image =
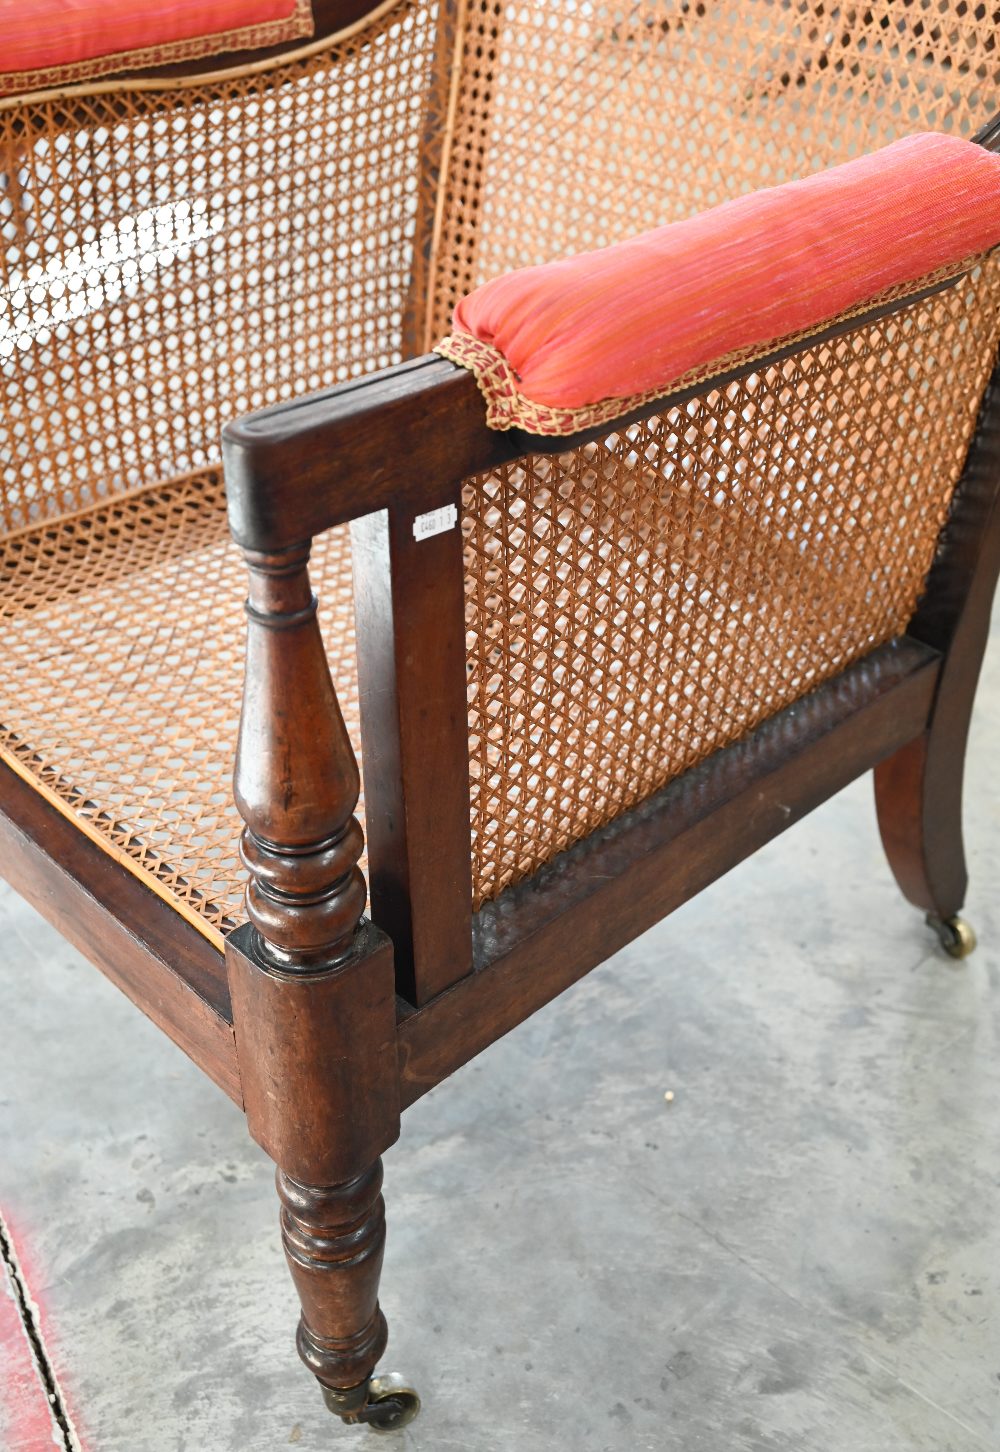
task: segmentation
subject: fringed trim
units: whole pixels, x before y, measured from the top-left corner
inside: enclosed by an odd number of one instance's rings
[[[729,353],[673,379],[668,378],[642,393],[602,400],[590,405],[562,408],[533,401],[521,392],[519,377],[504,355],[493,345],[464,332],[454,332],[435,345],[433,351],[473,373],[487,404],[487,425],[499,432],[517,428],[533,435],[552,437],[568,436],[606,424],[651,403],[684,391],[798,343],[804,343],[840,323],[959,278],[980,263],[986,254],[980,253],[889,289],[841,313],[817,323],[805,331],[781,336]]]

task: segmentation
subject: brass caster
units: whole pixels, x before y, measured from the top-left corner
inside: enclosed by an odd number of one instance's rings
[[[399,1430],[410,1424],[417,1416],[421,1407],[420,1396],[398,1373],[386,1373],[371,1379],[369,1386],[369,1400],[359,1418],[375,1432],[386,1433]]]
[[[338,1415],[346,1425],[365,1425],[375,1432],[386,1433],[400,1430],[414,1420],[421,1408],[420,1395],[397,1373],[386,1373],[356,1387],[347,1389],[322,1388],[325,1403],[330,1411]]]
[[[973,952],[977,944],[976,936],[970,925],[958,914],[944,920],[928,913],[926,923],[933,929],[946,953],[956,960],[963,959]]]

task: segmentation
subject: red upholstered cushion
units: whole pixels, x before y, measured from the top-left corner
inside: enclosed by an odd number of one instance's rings
[[[311,0],[145,0],[0,0],[0,94],[18,93],[75,82],[112,72],[185,61],[209,54],[276,44],[313,33]]]
[[[657,396],[715,361],[813,330],[860,305],[958,264],[1000,243],[1000,157],[956,137],[925,132],[800,181],[742,196],[692,218],[642,234],[611,247],[515,272],[488,282],[463,299],[455,309],[453,338],[439,350],[476,370],[488,398],[492,392],[491,423],[538,428],[539,410],[581,411],[610,400]],[[587,415],[556,422],[544,432],[567,433],[588,423]]]

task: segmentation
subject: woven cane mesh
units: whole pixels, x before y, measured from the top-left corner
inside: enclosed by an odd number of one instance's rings
[[[16,528],[131,489],[217,464],[221,426],[238,414],[399,361],[413,255],[424,107],[441,58],[436,47],[436,4],[415,0],[392,7],[380,22],[310,58],[171,90],[121,90],[0,107],[0,530]]]
[[[557,460],[534,459],[470,483],[465,490],[474,898],[480,903],[905,626],[926,574],[996,344],[995,265],[958,289],[776,368]],[[531,0],[467,0],[448,172],[442,190],[435,292],[428,305],[427,345],[448,331],[452,308],[463,292],[508,269],[595,247],[687,215],[758,186],[781,183],[925,127],[970,135],[995,111],[1000,82],[995,12],[960,0],[874,0],[863,7],[811,0],[651,0],[583,5]]]
[[[4,648],[0,656],[0,755],[215,940],[243,915],[231,777],[242,677],[244,570],[227,537],[218,461],[220,427],[237,414],[399,361],[420,241],[419,191],[423,128],[443,65],[435,4],[403,0],[376,22],[315,55],[170,90],[110,89],[73,97],[30,99],[0,108],[0,567]],[[349,552],[346,532],[318,541],[314,558],[334,672],[353,737],[356,700]]]
[[[904,630],[918,598],[966,451],[1000,329],[1000,266],[992,259],[953,289],[571,453],[554,458],[534,457],[469,481],[464,492],[474,895],[478,905],[866,653]]]
[[[231,416],[389,364],[444,333],[457,295],[501,270],[607,242],[928,126],[969,134],[992,111],[1000,78],[993,11],[957,0],[881,0],[851,8],[814,0],[671,0],[633,5],[532,0],[399,0],[359,31],[313,54],[163,90],[115,87],[0,106],[0,569],[5,650],[0,657],[0,755],[215,940],[243,913],[230,782],[242,669],[244,574],[225,532],[218,464],[219,428]],[[992,262],[950,293],[559,460],[532,459],[465,488],[474,898],[479,904],[905,625],[930,559],[996,342],[996,268]],[[314,569],[335,680],[354,741],[358,743],[347,537],[335,531],[317,543]]]
[[[871,0],[863,6],[828,0],[599,0],[586,4],[549,0],[466,0],[462,81],[454,118],[449,174],[443,204],[437,285],[424,342],[428,347],[449,331],[453,304],[472,287],[509,269],[612,243],[640,231],[692,214],[739,193],[793,179],[924,128],[971,136],[997,109],[1000,84],[997,7],[964,0]]]
[[[246,571],[226,528],[220,472],[215,470],[152,488],[0,540],[0,699],[3,703],[0,750],[11,764],[79,822],[103,846],[138,873],[217,943],[227,928],[242,920],[241,901],[245,878],[236,854],[240,827],[231,788],[243,666]],[[356,667],[349,534],[346,528],[326,532],[314,544],[312,572],[321,604],[320,618],[337,691],[353,741],[358,742]]]

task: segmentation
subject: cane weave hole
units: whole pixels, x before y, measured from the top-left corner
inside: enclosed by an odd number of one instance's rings
[[[243,672],[245,568],[226,526],[219,469],[155,487],[0,540],[0,630],[0,752],[11,765],[82,825],[93,838],[175,905],[219,947],[224,933],[241,920],[245,875],[238,858],[239,819],[232,797],[232,776]],[[359,743],[353,600],[347,527],[326,532],[313,543],[312,573],[320,599],[320,619],[337,693],[356,749]]]
[[[590,445],[557,457],[536,456],[468,481],[464,493],[474,899],[478,906],[878,645],[903,632],[920,594],[970,438],[997,341],[1000,268],[993,258],[955,288]]]

